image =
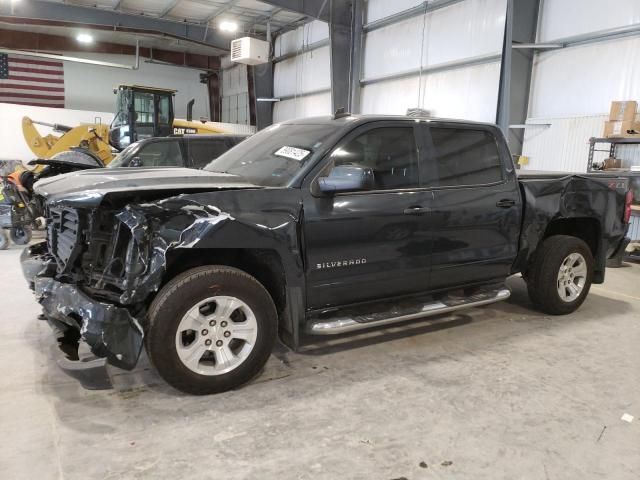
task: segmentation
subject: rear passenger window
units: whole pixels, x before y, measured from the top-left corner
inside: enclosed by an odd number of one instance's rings
[[[149,143],[141,147],[139,152],[134,156],[139,158],[138,166],[149,167],[184,167],[181,149],[178,141],[167,140],[165,141],[158,141]]]
[[[201,169],[209,163],[217,158],[228,150],[227,142],[225,138],[218,138],[220,139],[204,140],[193,140],[188,143],[188,147],[190,162],[193,168]]]
[[[448,128],[430,128],[431,134],[435,151],[435,162],[437,177],[431,185],[438,186],[454,186],[477,185],[499,182],[503,180],[502,167],[496,141],[493,135],[487,131],[483,130]]]
[[[412,127],[390,127],[373,129],[357,137],[333,152],[332,157],[334,165],[355,164],[369,167],[373,170],[376,190],[402,189],[416,187],[419,182],[416,144]]]

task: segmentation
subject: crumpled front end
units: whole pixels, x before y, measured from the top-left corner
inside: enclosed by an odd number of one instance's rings
[[[102,388],[110,385],[104,368],[106,363],[129,370],[134,368],[141,352],[143,340],[143,331],[139,323],[127,309],[93,299],[76,286],[56,280],[56,264],[54,258],[49,254],[46,241],[25,248],[21,256],[21,263],[24,276],[34,292],[53,331],[62,355],[58,362],[65,371],[82,382],[87,388]],[[80,353],[83,349],[88,350],[94,355]]]
[[[127,309],[94,300],[75,286],[59,282],[52,278],[37,276],[34,282],[36,296],[50,322],[56,323],[66,339],[73,341],[74,337],[85,342],[96,357],[106,358],[108,363],[117,367],[128,370],[133,369],[137,363],[143,344],[143,329]],[[69,355],[73,361],[74,354],[72,350]],[[67,341],[65,348],[73,347]],[[69,329],[77,333],[69,335]]]
[[[97,362],[86,360],[79,352],[85,344],[94,356],[120,368],[130,370],[136,366],[142,348],[144,335],[142,326],[150,296],[160,288],[166,269],[166,253],[171,249],[193,245],[214,226],[232,218],[214,207],[198,204],[180,196],[149,203],[130,204],[119,208],[83,209],[65,205],[48,205],[47,241],[28,247],[21,257],[23,272],[55,333],[59,345],[64,354],[65,365],[75,362],[74,373],[84,365],[95,367]]]

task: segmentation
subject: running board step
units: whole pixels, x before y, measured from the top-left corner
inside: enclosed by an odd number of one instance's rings
[[[381,304],[382,308],[375,312],[364,312],[360,309],[342,310],[330,312],[324,312],[312,318],[307,325],[307,333],[313,335],[332,335],[396,323],[419,318],[437,315],[489,304],[508,299],[511,292],[503,284],[498,287],[482,288],[467,296],[456,296],[448,295],[435,299],[431,298],[426,301],[417,299]]]

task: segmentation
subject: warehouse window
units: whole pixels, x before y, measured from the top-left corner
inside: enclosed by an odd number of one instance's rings
[[[434,148],[437,178],[432,184],[436,186],[462,186],[488,184],[502,181],[502,167],[496,141],[490,132],[482,130],[451,128],[430,128]]]
[[[335,165],[354,164],[370,167],[373,171],[377,190],[401,189],[414,187],[418,186],[418,172],[417,153],[413,128],[399,127],[379,128],[371,130],[357,137],[333,152],[332,157]]]

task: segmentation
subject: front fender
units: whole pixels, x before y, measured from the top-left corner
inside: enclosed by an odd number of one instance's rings
[[[288,289],[293,288],[302,291],[304,274],[299,228],[302,208],[298,189],[261,189],[251,190],[185,194],[151,202],[129,204],[115,215],[131,232],[131,240],[127,250],[125,289],[119,301],[125,305],[143,302],[162,286],[167,267],[167,253],[181,250],[214,249],[269,249],[278,253],[282,262]]]

